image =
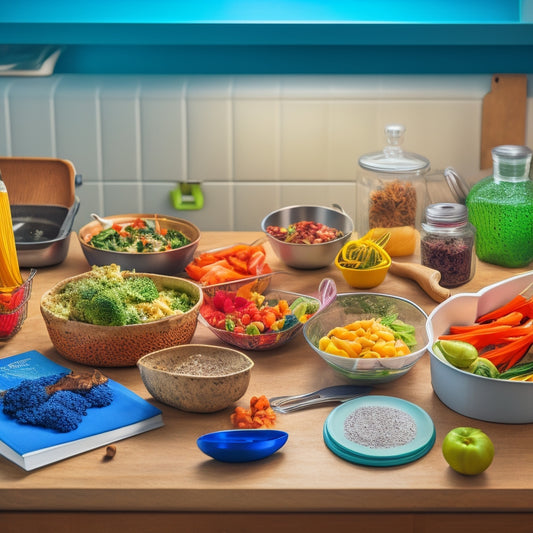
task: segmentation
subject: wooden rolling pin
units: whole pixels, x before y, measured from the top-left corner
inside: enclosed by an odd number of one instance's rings
[[[441,277],[440,272],[417,263],[401,262],[392,261],[389,272],[400,277],[412,279],[417,282],[424,291],[435,301],[439,303],[445,300],[451,295],[450,291],[439,284]]]

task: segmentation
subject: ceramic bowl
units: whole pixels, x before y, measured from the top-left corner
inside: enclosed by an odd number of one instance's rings
[[[268,429],[257,430],[255,429],[236,429],[219,431],[203,435],[197,439],[197,444],[200,450],[214,459],[224,462],[245,462],[254,461],[266,458],[274,453],[284,446],[288,439],[288,433],[283,431]]]
[[[428,344],[428,337],[426,331],[426,324],[427,316],[421,308],[409,300],[400,297],[383,294],[359,292],[338,294],[334,302],[307,322],[303,329],[304,337],[309,345],[335,372],[353,382],[364,384],[373,384],[386,383],[399,378],[407,373],[426,352]],[[327,353],[319,349],[319,340],[333,328],[346,325],[360,319],[384,316],[397,313],[399,319],[406,323],[414,326],[417,344],[413,352],[404,356],[377,359],[349,358]]]
[[[106,216],[105,219],[114,223],[123,224],[131,222],[137,218],[146,219],[153,219],[157,217],[162,229],[174,229],[183,233],[191,242],[187,245],[176,249],[158,252],[139,253],[125,252],[120,252],[98,249],[87,243],[93,236],[102,230],[101,224],[97,221],[90,222],[81,228],[78,233],[78,239],[83,252],[89,264],[101,266],[114,263],[118,265],[124,270],[133,270],[140,272],[168,275],[176,275],[183,272],[187,264],[191,262],[200,240],[201,233],[198,227],[186,220],[165,215],[145,214],[125,214],[121,215]]]
[[[347,241],[351,239],[354,228],[352,219],[340,208],[311,205],[296,205],[282,208],[270,213],[262,220],[261,227],[276,255],[288,266],[300,269],[317,269],[332,265],[338,252]],[[266,231],[269,226],[287,227],[300,221],[311,221],[321,223],[341,231],[343,236],[328,242],[316,244],[296,244],[281,241],[275,238]]]
[[[136,276],[144,275],[152,278],[159,289],[172,288],[188,294],[198,302],[186,313],[171,316],[150,322],[121,326],[109,326],[95,325],[61,318],[51,313],[47,307],[47,299],[69,282],[86,277],[89,272],[63,280],[43,294],[40,308],[51,340],[57,351],[64,357],[70,360],[87,365],[99,367],[119,367],[134,366],[140,357],[156,350],[190,342],[197,326],[199,309],[203,301],[203,294],[197,285],[187,280],[175,277],[152,274],[132,274]]]
[[[209,288],[207,294],[204,290],[204,302],[200,310],[199,321],[220,339],[229,344],[245,350],[254,350],[259,351],[275,349],[286,344],[301,332],[304,322],[298,322],[288,329],[276,332],[264,333],[257,335],[251,335],[243,333],[235,333],[235,332],[217,328],[208,323],[204,315],[206,311],[210,306],[210,303],[216,292],[212,292],[212,288]],[[292,292],[279,290],[257,291],[265,295],[265,298],[274,302],[281,300],[285,300],[290,304],[299,297],[304,296],[316,302],[320,308],[328,304],[336,295],[336,288],[333,280],[326,278],[321,283],[319,287],[319,298],[316,298]],[[231,284],[226,287],[221,286],[217,289],[229,295],[236,295],[238,290]]]
[[[533,281],[533,272],[530,271],[489,286],[476,293],[464,293],[456,294],[437,306],[430,314],[427,322],[432,386],[435,393],[443,403],[451,409],[465,416],[491,422],[520,424],[533,422],[533,383],[495,379],[472,374],[454,367],[439,357],[431,348],[440,335],[448,333],[450,325],[464,325],[473,324],[476,318],[499,307],[527,288]]]
[[[145,355],[137,363],[144,385],[153,397],[161,402],[184,411],[200,413],[207,413],[219,411],[231,405],[244,395],[248,387],[254,362],[247,356],[236,350],[224,347],[199,344],[189,344],[167,348]]]
[[[383,260],[376,267],[362,269],[349,267],[346,262],[342,262],[342,248],[337,255],[335,259],[335,265],[342,274],[344,279],[351,287],[359,289],[369,289],[377,286],[383,282],[391,265],[391,258],[384,250],[371,241],[366,241],[367,245],[377,250],[382,256]],[[350,244],[351,240],[343,248],[343,249]]]

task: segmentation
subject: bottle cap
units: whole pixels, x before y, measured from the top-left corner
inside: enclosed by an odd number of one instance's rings
[[[466,206],[462,204],[450,203],[438,203],[429,205],[426,209],[426,219],[429,224],[456,224],[466,222],[468,218],[468,214]]]

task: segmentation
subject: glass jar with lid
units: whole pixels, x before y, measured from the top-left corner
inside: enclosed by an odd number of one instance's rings
[[[402,146],[405,129],[404,125],[392,124],[385,127],[387,143],[383,151],[362,155],[359,159],[360,168],[357,186],[357,230],[362,237],[371,229],[405,227],[419,228],[427,202],[427,189],[425,177],[430,168],[429,159],[417,154],[403,151]]]
[[[440,272],[441,276],[440,283],[443,287],[450,288],[459,286],[471,280],[475,272],[475,229],[468,221],[468,213],[465,205],[454,203],[438,203],[429,205],[426,209],[426,218],[422,225],[420,236],[420,246],[421,264]]]
[[[469,219],[476,229],[476,254],[480,260],[505,267],[520,267],[529,265],[533,259],[533,182],[529,175],[533,151],[526,146],[504,145],[492,148],[493,174],[482,179],[472,186],[466,199]]]

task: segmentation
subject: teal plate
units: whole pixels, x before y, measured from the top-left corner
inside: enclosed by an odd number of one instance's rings
[[[384,396],[365,396],[344,403],[331,412],[324,425],[324,440],[329,449],[344,459],[361,464],[367,464],[373,466],[393,466],[413,461],[425,455],[433,447],[436,436],[435,428],[432,420],[426,412],[415,404],[396,398]],[[357,443],[346,438],[344,434],[344,424],[347,417],[359,408],[369,406],[387,407],[400,410],[411,416],[416,426],[416,433],[414,439],[404,445],[392,447],[373,448]]]

